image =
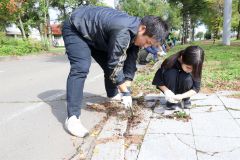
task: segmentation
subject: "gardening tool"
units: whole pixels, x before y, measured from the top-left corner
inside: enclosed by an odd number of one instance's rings
[[[131,118],[133,118],[134,115],[132,107],[129,108]]]
[[[182,110],[184,110],[185,106],[184,105],[184,101],[182,99],[180,102]]]

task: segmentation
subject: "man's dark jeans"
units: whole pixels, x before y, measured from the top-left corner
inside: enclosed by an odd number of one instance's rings
[[[69,20],[65,20],[62,31],[67,55],[70,62],[71,67],[70,72],[68,76],[67,83],[67,106],[68,118],[74,115],[78,117],[80,116],[80,111],[82,103],[83,97],[83,91],[85,80],[88,74],[91,63],[91,55],[95,60],[100,65],[104,72],[105,82],[105,87],[108,97],[113,97],[118,93],[117,86],[113,84],[109,77],[109,72],[107,66],[107,53],[105,52],[98,51],[91,47],[90,43],[81,37],[73,25],[70,24]]]

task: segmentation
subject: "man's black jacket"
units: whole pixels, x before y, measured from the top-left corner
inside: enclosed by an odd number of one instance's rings
[[[70,17],[70,21],[75,27],[79,33],[87,42],[91,46],[100,51],[108,53],[108,67],[110,71],[110,78],[114,83],[118,85],[122,83],[127,79],[132,79],[136,70],[136,65],[137,53],[139,48],[132,43],[138,31],[138,28],[140,24],[140,18],[131,16],[123,12],[110,8],[106,7],[86,6],[82,6],[75,10],[74,10]]]

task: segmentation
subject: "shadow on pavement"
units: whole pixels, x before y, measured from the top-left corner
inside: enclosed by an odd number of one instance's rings
[[[63,127],[65,130],[64,126],[65,120],[67,116],[67,112],[66,95],[66,91],[64,90],[50,90],[39,94],[38,97],[39,98],[44,102],[48,104],[51,108],[52,113],[56,118],[63,126]],[[105,101],[106,99],[107,98],[100,95],[97,95],[92,93],[84,92],[84,98],[82,108],[83,110],[86,106],[86,102],[94,103],[101,102]]]

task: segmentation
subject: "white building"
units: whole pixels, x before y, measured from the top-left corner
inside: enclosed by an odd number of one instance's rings
[[[6,35],[8,36],[15,37],[16,38],[21,36],[21,32],[19,28],[16,28],[18,27],[14,24],[12,24],[6,28]]]

